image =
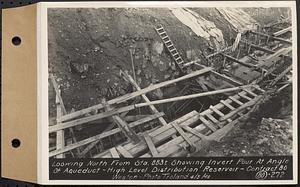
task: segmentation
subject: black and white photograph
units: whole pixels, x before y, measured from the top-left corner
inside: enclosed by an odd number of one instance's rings
[[[254,8],[92,8],[66,8],[48,9],[49,94],[50,156],[63,157],[92,157],[96,158],[109,157],[169,157],[192,156],[285,155],[292,153],[292,70],[291,10],[287,8],[261,8]]]
[[[49,159],[90,158],[112,158],[116,159],[129,158],[181,158],[271,156],[292,156],[294,152],[293,143],[294,122],[293,97],[295,80],[293,60],[293,32],[295,26],[292,21],[292,7],[273,7],[268,7],[229,7],[194,7],[190,6],[174,7],[83,7],[75,8],[62,7],[47,8],[48,83],[49,146]]]

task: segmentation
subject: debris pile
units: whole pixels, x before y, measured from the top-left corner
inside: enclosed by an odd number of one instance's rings
[[[288,155],[292,154],[293,135],[292,126],[292,118],[281,119],[263,118],[260,124],[255,123],[257,122],[249,122],[242,126],[240,126],[234,130],[226,137],[220,142],[215,142],[209,147],[213,149],[211,149],[207,152],[206,156],[251,156],[257,156]]]

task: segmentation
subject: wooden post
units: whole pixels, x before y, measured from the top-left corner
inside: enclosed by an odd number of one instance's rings
[[[236,59],[239,59],[240,52],[241,50],[239,46],[237,55]]]
[[[271,82],[270,86],[274,86],[279,80],[285,76],[288,72],[292,70],[292,65],[291,65],[286,69],[278,76]]]
[[[65,144],[64,129],[57,131],[56,134],[56,149],[58,150],[63,149]],[[57,114],[57,125],[61,125],[61,121],[59,121],[59,119],[62,115],[62,106],[60,102],[58,94],[56,94],[56,98]],[[56,158],[64,158],[64,153],[57,155]],[[58,92],[59,94],[59,89]]]
[[[147,145],[153,157],[157,157],[158,156],[158,152],[150,136],[146,133],[142,134],[144,135],[144,138]]]
[[[165,99],[153,101],[146,103],[139,103],[134,105],[136,109],[137,108],[152,105],[167,103],[172,102],[195,98],[207,96],[219,94],[241,90],[245,88],[248,88],[254,86],[252,85],[246,85],[244,86],[240,86],[236,87],[228,88],[212,91],[200,93],[195,94],[187,95],[176,97]]]
[[[59,102],[61,112],[59,116],[58,118],[57,116],[57,121],[63,122],[60,119],[62,116],[67,114],[67,113],[63,100],[61,96],[61,92],[58,86],[57,82],[56,82],[54,77],[53,74],[50,74],[50,78],[52,82],[52,84],[56,93],[56,98],[58,103]],[[73,128],[71,128],[69,129],[72,137],[73,142],[77,142]],[[80,150],[78,147],[77,152],[79,154],[80,154]]]

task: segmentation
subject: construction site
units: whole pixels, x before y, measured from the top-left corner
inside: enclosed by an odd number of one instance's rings
[[[287,8],[255,8],[52,8],[48,9],[49,115],[49,157],[62,158],[111,158],[233,156],[291,155],[293,138],[292,119],[292,86],[292,29],[291,10]]]

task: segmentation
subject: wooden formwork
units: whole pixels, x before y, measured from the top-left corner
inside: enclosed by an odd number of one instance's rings
[[[55,82],[53,82],[57,96],[57,123],[49,128],[49,133],[56,133],[56,148],[49,153],[50,157],[63,157],[66,152],[77,150],[76,157],[83,157],[95,146],[113,138],[121,135],[125,137],[123,142],[114,143],[113,140],[110,147],[99,150],[98,153],[90,156],[97,158],[117,157],[169,157],[184,156],[199,151],[209,141],[218,141],[236,125],[243,118],[247,117],[268,93],[261,87],[263,80],[267,77],[273,76],[272,82],[267,84],[272,87],[285,76],[292,68],[291,63],[274,78],[274,71],[283,63],[282,59],[290,55],[291,49],[291,40],[278,37],[291,30],[287,28],[270,35],[260,32],[250,31],[246,34],[251,35],[255,38],[254,43],[243,39],[237,46],[238,56],[232,56],[232,48],[228,47],[223,50],[211,54],[205,57],[212,62],[216,56],[223,58],[223,65],[235,63],[239,64],[236,69],[230,73],[222,72],[216,69],[202,65],[200,60],[190,62],[181,64],[182,71],[191,66],[197,69],[199,69],[175,79],[148,86],[142,89],[129,74],[123,71],[120,72],[124,79],[132,85],[136,91],[99,104],[91,107],[67,114],[64,107],[60,92]],[[227,98],[201,112],[195,111],[190,112],[168,123],[163,117],[165,113],[159,112],[155,105],[165,103],[175,102],[188,99],[226,93]],[[213,91],[207,91],[199,93],[154,101],[150,101],[146,94],[154,90],[183,81],[194,79],[201,76],[209,77],[209,80],[201,81],[197,81],[202,88],[208,87],[216,90]],[[70,129],[72,135],[73,128],[79,125],[89,125],[87,123],[104,118],[112,118],[118,127],[80,141],[76,141],[75,135],[72,144],[67,145],[63,136],[65,131]],[[127,122],[125,118],[125,113],[140,107],[149,107],[151,114],[132,122]],[[142,97],[144,103],[138,103],[122,107],[122,103],[137,97]],[[213,79],[218,79],[230,87],[224,88],[214,85]],[[144,131],[138,130],[142,126],[156,121],[157,126],[152,126],[148,129]],[[265,57],[261,58],[253,55],[255,51],[261,51]],[[242,48],[247,55],[239,59]],[[276,44],[275,48],[270,46],[272,42]],[[83,150],[81,148],[85,146]]]

